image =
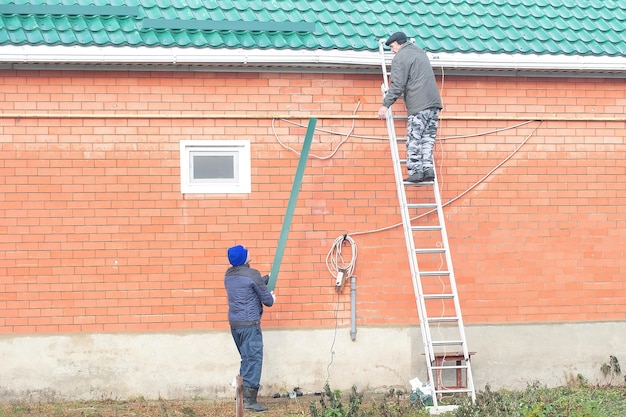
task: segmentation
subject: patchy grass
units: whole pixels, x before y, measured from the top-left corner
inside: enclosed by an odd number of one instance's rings
[[[110,400],[52,403],[10,403],[0,404],[0,417],[222,417],[235,416],[235,401],[198,399],[194,400],[153,400],[135,399],[126,401],[116,401]],[[263,413],[245,412],[246,417],[258,416],[269,417],[285,417],[306,416],[309,412],[309,402],[314,400],[314,396],[293,399],[285,398],[274,399],[258,398],[261,402],[269,406],[270,410]]]
[[[440,415],[447,417],[626,417],[626,388],[607,386],[569,386],[548,388],[535,383],[520,391],[492,391],[488,386],[477,394],[476,404],[466,401],[456,411]],[[139,398],[127,401],[115,401],[111,400],[55,403],[10,403],[0,404],[0,417],[235,417],[235,401],[198,399],[192,400],[147,400]],[[392,392],[385,395],[364,395],[357,410],[349,407],[350,399],[347,395],[342,407],[337,403],[326,403],[324,415],[320,408],[322,397],[309,395],[293,398],[259,398],[260,402],[268,406],[269,410],[263,413],[245,411],[244,417],[295,417],[312,416],[312,404],[318,411],[318,415],[337,417],[425,417],[429,415],[423,407],[410,404],[408,393]]]
[[[622,417],[626,416],[626,387],[616,387],[568,386],[549,388],[536,383],[530,385],[523,391],[509,391],[505,390],[493,391],[487,386],[485,390],[478,393],[476,402],[465,401],[453,415],[455,417]]]

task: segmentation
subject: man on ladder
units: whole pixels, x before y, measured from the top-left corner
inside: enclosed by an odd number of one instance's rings
[[[419,47],[412,43],[408,42],[406,34],[402,32],[396,32],[388,38],[385,44],[390,47],[394,55],[391,66],[391,84],[378,111],[378,119],[385,119],[388,108],[403,94],[408,116],[407,133],[407,157],[406,164],[409,176],[405,181],[415,183],[433,181],[435,177],[433,151],[438,124],[438,115],[443,106],[433,71],[426,53]]]
[[[438,124],[438,117],[442,104],[432,68],[424,51],[412,43],[408,43],[405,33],[396,32],[386,40],[380,38],[379,47],[384,82],[381,88],[383,95],[383,103],[377,115],[386,121],[403,226],[409,258],[409,263],[419,316],[429,381],[434,384],[432,398],[434,409],[439,409],[438,399],[444,394],[467,393],[475,400],[475,392],[470,360],[471,353],[468,349],[445,224],[444,214],[433,161],[433,150]],[[390,106],[403,95],[408,115],[406,163],[409,177],[404,180],[395,128],[395,121]],[[465,370],[466,379],[465,386],[443,386],[442,381],[442,371],[455,371],[458,380]],[[390,46],[394,56],[389,74],[384,45]],[[438,330],[435,340],[431,332],[431,325],[435,325]],[[439,262],[432,262],[432,256],[439,254]],[[412,187],[415,185],[432,185],[432,187]],[[448,348],[455,348],[461,352],[450,352]],[[421,223],[425,213],[430,217]],[[407,197],[407,188],[412,190]],[[456,360],[451,364],[451,357]]]

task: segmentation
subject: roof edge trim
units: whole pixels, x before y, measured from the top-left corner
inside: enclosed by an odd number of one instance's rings
[[[0,63],[25,64],[120,64],[215,65],[225,64],[246,66],[259,64],[273,66],[289,65],[308,66],[331,65],[373,68],[381,65],[380,53],[371,51],[262,49],[193,48],[178,48],[71,46],[5,45],[0,47]],[[433,67],[448,70],[453,69],[520,71],[557,71],[626,73],[626,57],[554,55],[453,53],[428,53]],[[393,56],[389,52],[386,56],[386,60],[389,64]]]

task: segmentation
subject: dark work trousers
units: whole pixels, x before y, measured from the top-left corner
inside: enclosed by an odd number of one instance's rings
[[[260,324],[237,328],[231,328],[231,333],[241,357],[239,374],[243,379],[243,385],[252,388],[259,388],[262,369],[263,357],[263,339]]]

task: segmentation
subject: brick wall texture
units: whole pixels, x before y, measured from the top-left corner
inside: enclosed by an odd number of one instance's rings
[[[337,292],[325,259],[336,238],[348,233],[357,245],[357,316],[359,325],[415,325],[418,319],[402,230],[386,128],[375,116],[380,103],[380,76],[373,74],[338,74],[81,71],[22,71],[0,70],[0,334],[225,329],[227,308],[222,276],[227,268],[226,248],[241,243],[250,248],[254,266],[266,274],[271,267],[293,181],[308,119],[319,119],[276,286],[277,304],[264,313],[265,328],[318,328],[350,324],[350,287]],[[444,103],[436,152],[436,162],[465,324],[540,322],[617,321],[626,320],[626,81],[622,78],[541,78],[438,75]],[[182,195],[180,189],[179,142],[199,139],[212,140],[250,139],[252,154],[252,194]],[[397,115],[405,114],[400,102],[393,107]]]

